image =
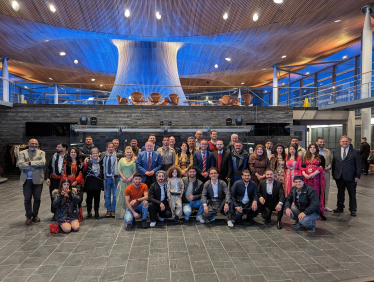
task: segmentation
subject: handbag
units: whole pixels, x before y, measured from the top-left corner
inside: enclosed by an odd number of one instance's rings
[[[50,224],[50,228],[49,226],[50,230],[50,233],[59,233],[59,226],[56,224]]]

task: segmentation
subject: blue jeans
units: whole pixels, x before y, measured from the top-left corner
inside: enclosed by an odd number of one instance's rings
[[[298,216],[301,212],[299,210],[296,206],[291,206],[291,208],[290,208],[292,212],[291,215],[291,219],[293,219],[300,223],[301,225],[305,226],[314,227],[315,225],[315,219],[316,221],[319,217],[320,216],[316,213],[313,213],[305,216],[302,220],[298,220]],[[285,214],[285,209],[284,212]]]
[[[116,203],[116,191],[119,180],[119,177],[115,177],[115,181],[110,177],[109,176],[106,180],[106,187],[104,193],[105,203],[107,211],[115,211]]]
[[[143,201],[138,204],[139,205],[133,206],[133,210],[137,213],[139,214],[140,212],[142,215],[142,220],[146,220],[147,219],[148,207],[149,206],[145,207],[143,205]],[[127,208],[124,216],[124,220],[126,224],[130,224],[133,222],[134,218],[134,216],[130,209]]]
[[[199,208],[197,215],[198,216],[202,214],[204,209],[202,203],[201,199],[193,201],[192,201],[189,203],[184,203],[183,206],[183,211],[186,220],[190,218],[188,217],[191,215],[193,207],[194,208]]]

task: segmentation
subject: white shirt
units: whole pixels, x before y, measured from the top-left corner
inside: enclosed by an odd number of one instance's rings
[[[319,154],[323,156],[325,156],[325,152],[324,147],[323,149],[319,149]]]
[[[61,157],[61,155],[59,155],[58,164],[58,172],[61,173],[63,165],[64,157],[65,155]]]
[[[248,191],[247,189],[248,185],[249,184],[245,185],[244,183],[245,187],[245,193],[243,197],[242,202],[243,204],[247,204],[249,202]]]
[[[343,158],[344,150],[346,150],[346,154],[345,158],[348,154],[349,149],[349,145],[348,147],[344,149],[345,148],[341,147],[341,157],[343,161]]]
[[[266,149],[268,157],[269,156],[272,154],[272,153],[270,149]]]
[[[218,180],[216,184],[213,184],[213,182],[211,182],[214,194],[214,197],[218,197],[218,185],[219,181]]]
[[[218,152],[217,150],[218,154],[222,154],[223,153],[223,149],[219,151]]]
[[[266,184],[267,194],[272,195],[273,186],[273,182],[269,184],[267,181]]]
[[[159,200],[164,201],[165,197],[164,185],[166,184],[161,185],[163,186],[160,185],[161,193],[161,199]]]

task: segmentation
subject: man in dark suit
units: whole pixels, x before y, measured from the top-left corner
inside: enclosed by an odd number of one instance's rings
[[[150,134],[147,142],[151,142],[153,146],[153,151],[158,151],[156,150],[160,147],[154,143],[156,143],[156,136],[154,134]],[[146,146],[143,146],[141,149],[141,151],[146,151]]]
[[[356,196],[356,189],[357,183],[360,177],[361,171],[361,167],[359,151],[356,150],[351,147],[349,140],[347,136],[342,136],[340,140],[340,147],[333,151],[332,169],[332,173],[333,177],[336,182],[338,188],[337,203],[337,209],[334,210],[334,213],[342,213],[344,209],[345,195],[345,188],[347,188],[349,196],[349,209],[351,213],[351,216],[356,216],[357,207]]]
[[[362,137],[360,149],[360,151],[361,165],[363,170],[363,174],[366,175],[368,174],[368,169],[369,165],[368,162],[368,158],[370,154],[370,146],[367,142],[367,138],[366,137]]]
[[[272,211],[277,211],[277,228],[282,230],[281,221],[283,214],[283,203],[285,199],[285,195],[283,185],[282,183],[274,179],[274,173],[272,169],[267,169],[265,173],[266,179],[261,181],[260,182],[258,188],[258,193],[259,201],[262,206],[261,211],[266,224],[270,224]]]
[[[172,213],[167,199],[166,178],[166,171],[159,170],[156,174],[157,181],[151,185],[148,190],[148,208],[151,224],[150,222],[150,227],[155,227],[156,223],[156,219],[157,213],[159,216],[159,220],[164,222],[164,218],[172,218]]]
[[[136,162],[136,168],[138,172],[142,174],[142,182],[146,184],[147,184],[148,188],[152,183],[156,181],[155,173],[162,168],[162,161],[161,154],[153,151],[153,143],[151,142],[147,142],[145,146],[146,150],[139,153]]]
[[[203,217],[211,222],[215,220],[215,216],[220,213],[227,216],[227,225],[230,227],[234,227],[234,226],[231,220],[230,206],[231,200],[231,196],[230,191],[224,181],[218,179],[218,171],[215,167],[209,168],[209,173],[210,179],[204,185],[202,194],[201,198],[204,209]]]
[[[224,150],[224,145],[222,140],[217,140],[216,145],[217,151],[213,152],[213,154],[215,161],[216,166],[219,172],[219,179],[224,181],[227,183],[231,180],[232,168],[232,161],[231,154],[228,152]]]
[[[208,172],[210,168],[215,166],[214,158],[212,153],[208,151],[207,152],[208,145],[208,141],[204,139],[200,141],[200,151],[195,152],[193,155],[193,163],[196,167],[198,171],[198,175],[197,178],[204,183],[209,180],[209,176]]]
[[[242,179],[235,182],[231,188],[231,200],[232,198],[231,207],[232,205],[231,211],[234,215],[236,225],[237,224],[242,224],[242,218],[243,214],[247,214],[247,219],[251,224],[257,225],[253,218],[257,216],[258,212],[258,200],[257,189],[256,185],[251,179],[250,171],[247,169],[242,170]]]

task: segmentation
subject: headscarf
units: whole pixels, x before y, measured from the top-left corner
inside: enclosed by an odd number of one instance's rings
[[[262,161],[266,156],[267,158],[266,154],[266,150],[265,148],[262,144],[258,144],[255,148],[254,152],[253,152],[249,158],[249,163],[253,163],[257,160],[258,161]],[[258,155],[257,153],[257,149],[261,147],[263,149],[263,153],[262,155]]]

